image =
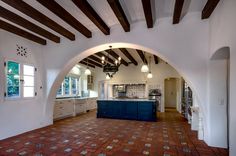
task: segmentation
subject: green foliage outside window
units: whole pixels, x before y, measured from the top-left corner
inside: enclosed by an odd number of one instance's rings
[[[65,95],[69,95],[70,93],[69,89],[70,91],[70,89],[69,85],[70,87],[69,82],[70,84],[69,79],[69,77],[65,77],[64,82]]]
[[[19,96],[19,73],[20,75],[19,67],[20,67],[19,63],[14,62],[12,61],[8,61],[7,64],[7,97],[10,97]]]

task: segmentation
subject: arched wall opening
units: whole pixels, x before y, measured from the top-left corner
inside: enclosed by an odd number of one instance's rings
[[[100,45],[86,50],[80,53],[75,57],[74,57],[68,62],[67,62],[63,68],[56,77],[55,81],[54,81],[52,86],[48,95],[47,104],[47,105],[45,108],[45,114],[50,114],[51,118],[53,114],[54,101],[56,97],[56,92],[64,78],[74,65],[75,65],[81,60],[91,55],[100,51],[104,51],[104,50],[108,49],[109,45],[112,45],[113,48],[126,48],[139,49],[146,52],[157,55],[159,57],[163,60],[164,60],[178,71],[178,72],[187,82],[193,90],[194,93],[197,98],[198,96],[196,92],[195,93],[194,87],[192,83],[187,77],[183,71],[182,73],[181,69],[178,69],[176,65],[169,61],[170,60],[157,51],[140,45],[127,43],[110,43],[108,44]]]
[[[209,63],[209,128],[210,126],[209,133],[209,139],[210,137],[209,143],[211,146],[227,148],[229,147],[229,92],[229,76],[230,72],[229,68],[230,58],[230,48],[228,47],[223,47],[219,49],[211,56]]]

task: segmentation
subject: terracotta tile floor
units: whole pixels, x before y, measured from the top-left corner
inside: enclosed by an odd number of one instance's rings
[[[58,121],[54,125],[36,130],[14,137],[0,141],[0,155],[20,155],[51,156],[70,155],[75,156],[79,155],[98,156],[116,156],[129,156],[150,155],[154,156],[185,155],[197,156],[198,155],[213,156],[228,155],[228,149],[212,148],[206,145],[204,142],[197,139],[197,133],[190,130],[190,128],[185,119],[180,116],[176,111],[169,110],[167,113],[159,113],[157,122],[148,122],[124,120],[104,119],[97,119],[95,111],[76,117]]]

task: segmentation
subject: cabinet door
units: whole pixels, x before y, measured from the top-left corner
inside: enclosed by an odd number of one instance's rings
[[[115,102],[117,103],[113,104],[113,117],[116,118],[120,118],[120,119],[124,118],[125,113],[124,112],[125,108],[125,104],[122,102]]]
[[[138,117],[138,113],[137,102],[132,101],[128,101],[126,102],[122,102],[124,103],[126,107],[125,108],[125,118],[128,119],[137,119]]]
[[[138,105],[138,118],[139,120],[148,121],[152,121],[156,118],[154,118],[155,114],[155,110],[156,111],[154,107],[155,105],[155,103],[149,102],[139,102]]]

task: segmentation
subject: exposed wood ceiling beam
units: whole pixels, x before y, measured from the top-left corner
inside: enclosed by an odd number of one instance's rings
[[[87,58],[86,57],[83,61],[95,66],[102,68],[102,65],[98,63]]]
[[[43,39],[28,32],[12,25],[4,21],[0,20],[0,29],[2,29],[15,34],[19,36],[23,37],[27,39],[43,45],[46,45],[46,40]]]
[[[173,18],[173,24],[178,24],[180,20],[183,6],[184,2],[184,0],[176,0],[175,3],[174,13]]]
[[[129,32],[130,30],[130,25],[126,16],[119,2],[119,0],[107,0],[111,8],[119,21],[123,28],[125,32]]]
[[[146,58],[143,52],[143,51],[136,49],[137,52],[145,65],[146,64],[148,63]]]
[[[122,53],[135,65],[137,66],[139,64],[137,62],[133,57],[128,51],[127,49],[123,48],[119,48]]]
[[[155,64],[158,64],[159,62],[158,57],[156,55],[152,55],[154,56],[154,60]]]
[[[108,54],[109,52],[109,56],[110,55],[117,60],[119,59],[117,58],[121,57],[112,50],[110,48],[109,50],[105,50]],[[128,64],[125,60],[121,58],[121,64],[124,64],[122,65],[128,66]]]
[[[57,43],[60,43],[60,39],[59,37],[36,25],[16,14],[0,6],[0,17],[4,18],[23,27],[29,30],[46,38]]]
[[[153,20],[152,13],[151,4],[151,0],[142,0],[142,3],[145,17],[148,29],[149,28],[153,28]]]
[[[102,60],[99,58],[93,55],[91,55],[86,58],[89,58],[91,60],[92,60],[100,64],[101,66],[102,64]]]
[[[204,5],[204,9],[202,11],[202,19],[206,19],[209,18],[216,7],[220,0],[208,0],[205,6]]]
[[[75,40],[75,35],[58,24],[40,12],[32,7],[28,4],[21,0],[1,0],[4,2],[14,8],[20,11],[28,16],[29,16],[35,20],[45,25],[55,31],[69,39],[73,41]]]
[[[88,63],[84,61],[80,61],[79,63],[84,65],[87,66],[94,68],[95,68],[95,66],[90,64],[86,64]]]
[[[75,5],[92,21],[105,35],[109,35],[110,33],[110,29],[105,23],[102,19],[91,6],[87,1],[88,0],[72,0]]]
[[[90,30],[89,30],[83,25],[75,18],[60,5],[56,2],[53,0],[37,0],[37,1],[51,11],[66,22],[82,34],[88,38],[92,37],[92,34]]]
[[[107,56],[101,52],[97,52],[99,53],[94,54],[101,58],[104,56],[105,57],[105,61],[109,62],[109,63],[114,65],[114,60],[113,60],[110,58],[108,57],[107,59]]]

